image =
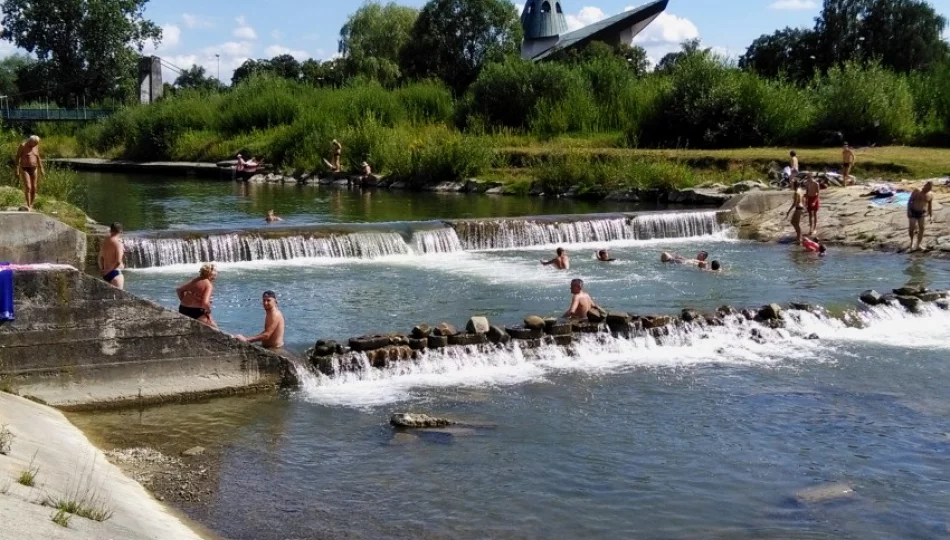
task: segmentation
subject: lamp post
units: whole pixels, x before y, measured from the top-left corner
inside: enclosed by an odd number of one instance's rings
[[[220,83],[220,54],[215,54],[216,59],[217,63],[217,78]]]

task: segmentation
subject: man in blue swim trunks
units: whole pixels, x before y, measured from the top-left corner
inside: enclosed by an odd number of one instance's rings
[[[121,223],[115,222],[110,227],[110,233],[109,237],[103,240],[100,249],[98,261],[101,274],[106,282],[122,290],[124,286],[124,277],[121,272],[124,267],[124,248],[121,237],[122,231],[122,227]]]

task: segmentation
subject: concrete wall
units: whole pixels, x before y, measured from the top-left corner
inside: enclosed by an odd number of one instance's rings
[[[33,212],[0,212],[0,261],[28,264],[41,263],[52,263],[67,264],[83,270],[86,266],[87,244],[85,234],[45,215]]]
[[[158,305],[112,287],[100,280],[75,270],[16,271],[15,278],[15,296],[16,322],[0,324],[0,375],[22,395],[36,397],[51,405],[70,408],[85,408],[181,400],[185,398],[244,392],[293,382],[294,372],[288,361],[251,345],[245,344]]]

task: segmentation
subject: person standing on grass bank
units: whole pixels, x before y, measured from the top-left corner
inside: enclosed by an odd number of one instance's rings
[[[32,211],[35,204],[39,183],[45,172],[39,150],[40,139],[37,135],[32,135],[25,141],[19,145],[15,159],[17,170],[17,175],[24,185],[24,195],[27,208]]]
[[[932,191],[933,187],[933,182],[927,181],[922,188],[918,188],[913,191],[908,202],[908,209],[907,213],[909,222],[910,248],[910,252],[920,251],[926,227],[926,217],[929,216],[930,223],[933,223],[933,195]],[[916,238],[916,248],[915,245],[915,236]]]
[[[793,202],[786,214],[786,219],[791,215],[791,222],[796,234],[796,242],[801,244],[802,240],[801,218],[805,208],[803,195],[801,191],[797,180],[792,180],[791,184],[791,188],[793,192]]]
[[[262,303],[265,313],[264,329],[262,333],[252,337],[246,337],[242,335],[236,335],[235,338],[243,342],[250,343],[260,343],[264,348],[277,353],[282,353],[284,345],[285,321],[283,316],[277,305],[277,296],[275,292],[268,290],[263,293],[262,298]]]
[[[124,277],[121,272],[124,267],[124,248],[121,237],[123,230],[121,223],[115,222],[110,225],[110,233],[109,237],[103,240],[100,249],[98,260],[100,272],[106,282],[119,289],[124,289]]]
[[[847,142],[845,142],[843,147],[842,156],[843,161],[842,180],[844,185],[850,185],[850,176],[856,160],[856,156],[853,150]]]
[[[556,253],[556,257],[550,261],[546,261],[542,260],[541,265],[548,266],[552,265],[559,270],[569,270],[570,268],[569,258],[564,249],[562,248],[557,248]]]
[[[176,291],[180,302],[179,313],[194,319],[213,328],[217,326],[211,315],[212,306],[213,284],[219,274],[213,264],[205,264],[200,268],[199,275],[179,287]]]
[[[805,204],[809,219],[809,236],[815,236],[818,226],[818,213],[820,209],[820,194],[821,186],[812,174],[807,174],[805,182],[805,191],[804,196]]]

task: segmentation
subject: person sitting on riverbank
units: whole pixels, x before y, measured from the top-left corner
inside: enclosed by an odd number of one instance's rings
[[[908,202],[907,210],[907,214],[909,222],[910,246],[910,252],[920,251],[926,227],[926,217],[929,216],[931,224],[933,221],[933,181],[927,181],[922,188],[914,189]]]
[[[820,257],[825,255],[827,250],[826,246],[821,243],[816,239],[803,238],[801,244],[804,251],[808,253],[818,253]]]
[[[251,175],[256,173],[263,162],[256,157],[253,157],[249,160],[245,160],[241,154],[237,154],[237,159],[236,172]]]
[[[284,345],[285,321],[284,317],[278,307],[277,300],[277,296],[275,292],[268,290],[263,293],[262,298],[262,303],[265,314],[264,329],[262,333],[252,337],[246,337],[242,335],[234,336],[238,340],[249,343],[260,343],[263,347],[276,353],[282,353]]]
[[[100,272],[106,282],[119,289],[124,289],[124,277],[121,271],[124,267],[124,248],[121,237],[123,229],[121,223],[115,222],[110,225],[110,235],[102,241],[98,258]]]
[[[608,250],[600,250],[596,255],[597,260],[600,262],[613,262],[617,260],[610,257]]]
[[[573,296],[571,304],[564,317],[570,319],[586,319],[591,309],[597,306],[590,295],[583,290],[584,281],[580,279],[575,279],[571,281],[570,289]]]
[[[39,150],[40,137],[33,135],[19,145],[15,158],[17,176],[23,183],[25,203],[28,210],[32,211],[35,204],[39,183],[45,172]]]
[[[272,209],[267,212],[264,220],[268,223],[283,222],[284,219],[276,215]]]
[[[557,248],[556,253],[557,256],[553,259],[549,261],[541,260],[541,265],[548,266],[552,265],[559,270],[569,270],[570,268],[569,258],[566,252],[563,248]]]
[[[205,264],[200,268],[199,275],[177,288],[176,292],[180,302],[179,313],[194,319],[213,328],[217,326],[211,315],[213,288],[213,283],[216,279],[218,274],[214,264]]]

